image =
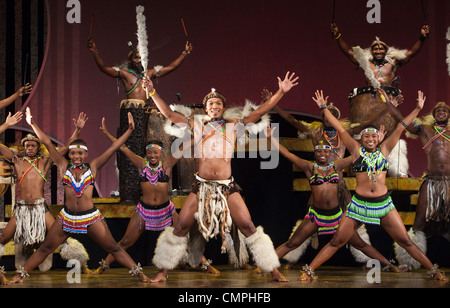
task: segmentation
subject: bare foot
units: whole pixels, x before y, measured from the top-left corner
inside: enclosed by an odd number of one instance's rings
[[[271,273],[272,275],[272,280],[278,282],[288,282],[290,281],[276,269]]]
[[[156,274],[154,278],[149,281],[152,283],[165,282],[167,279],[167,271],[166,269],[162,269],[161,271]]]
[[[445,277],[445,273],[441,273],[440,271],[436,271],[435,273],[431,275],[431,276],[433,280],[444,281],[448,281],[448,278]]]
[[[10,284],[14,284],[21,283],[23,282],[23,279],[20,274],[17,274],[17,275],[13,277],[14,278],[6,283]]]
[[[7,285],[8,283],[8,281],[4,275],[5,274],[0,274],[0,285]]]
[[[215,268],[211,265],[208,265],[207,267],[207,271],[206,269],[207,273],[208,273],[216,275],[220,274],[220,271]]]
[[[300,281],[311,281],[311,276],[309,275],[307,274],[309,273],[303,272],[298,278],[297,280]]]
[[[84,268],[86,269],[82,272],[85,274],[94,275],[100,275],[104,273],[105,271],[103,267],[102,266],[98,267],[98,268],[94,270],[90,270],[89,268]]]
[[[258,267],[256,267],[253,271],[254,274],[263,274],[262,270]]]
[[[138,273],[138,277],[140,281],[140,282],[147,283],[153,282],[145,275],[146,274],[141,273],[139,275]]]

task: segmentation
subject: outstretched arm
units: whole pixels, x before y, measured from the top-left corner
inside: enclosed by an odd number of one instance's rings
[[[388,156],[397,143],[403,131],[417,116],[423,107],[426,99],[422,91],[418,91],[418,95],[416,107],[413,110],[408,116],[404,118],[402,122],[398,123],[396,128],[391,134],[381,145],[382,151],[385,156]]]
[[[129,127],[125,133],[120,137],[114,141],[110,147],[101,155],[90,162],[91,167],[92,171],[95,175],[97,172],[111,157],[126,141],[129,137],[134,129],[134,121],[131,113],[129,111],[128,115]]]
[[[68,163],[64,156],[58,152],[48,136],[48,135],[43,132],[34,120],[31,114],[31,110],[28,106],[26,109],[26,119],[27,123],[31,126],[37,136],[47,148],[49,152],[50,157],[60,170],[65,170]]]
[[[122,153],[127,156],[127,157],[138,170],[140,173],[145,167],[145,159],[136,154],[132,151],[124,144],[119,148]],[[106,127],[106,121],[104,117],[102,120],[102,125],[100,129],[107,138],[113,143],[117,140],[115,137],[110,134]]]
[[[24,86],[23,86],[11,96],[5,99],[0,101],[0,109],[2,109],[6,107],[21,97],[25,95],[27,95],[31,93],[32,89],[33,86],[30,84],[28,83]]]
[[[11,116],[11,113],[9,113],[5,122],[0,127],[0,133],[4,132],[7,129],[12,126],[16,125],[21,120],[23,116],[22,112],[18,111],[14,116]],[[15,155],[9,148],[2,144],[0,146],[0,152],[2,156],[9,160],[12,160]]]
[[[332,36],[336,41],[342,53],[354,64],[358,66],[360,64],[355,60],[353,49],[343,40],[342,35],[337,26],[334,22],[330,25],[330,31],[332,35]]]
[[[356,158],[359,156],[359,149],[360,145],[347,131],[339,120],[335,118],[328,108],[326,108],[327,104],[328,97],[324,98],[322,89],[321,91],[317,90],[315,93],[316,97],[311,98],[315,101],[319,108],[324,109],[324,114],[326,118],[330,123],[336,130],[340,136],[344,144],[352,156]]]
[[[87,44],[88,49],[92,52],[94,59],[95,62],[100,71],[109,76],[115,78],[117,78],[119,73],[114,69],[114,68],[106,66],[103,60],[99,55],[99,52],[96,46],[96,45],[90,37]]]
[[[282,155],[302,170],[306,175],[309,179],[311,177],[312,163],[297,156],[289,151],[289,150],[279,143],[278,139],[273,137],[274,132],[276,128],[275,126],[272,130],[269,125],[265,132],[268,137],[271,141],[271,145],[273,146],[275,150],[278,149],[280,154]]]
[[[299,77],[294,77],[295,73],[290,74],[288,71],[285,76],[284,80],[281,80],[278,76],[277,78],[278,80],[279,90],[259,107],[259,108],[251,112],[248,116],[243,119],[244,124],[255,123],[260,120],[263,115],[267,113],[279,102],[282,97],[294,87],[298,85],[298,81]]]
[[[399,60],[399,64],[405,64],[411,61],[411,59],[419,53],[422,48],[425,41],[429,35],[430,31],[430,29],[429,25],[424,25],[421,29],[420,37],[419,38],[414,44],[406,53],[406,58],[400,61]]]
[[[148,70],[151,71],[151,77],[161,77],[170,73],[178,68],[189,54],[193,51],[193,47],[191,43],[190,42],[186,42],[185,48],[178,58],[177,58],[167,66],[165,66],[162,68],[157,72],[156,73],[154,69]]]
[[[171,121],[176,124],[183,123],[187,123],[188,119],[183,115],[179,113],[172,111],[165,101],[161,98],[154,87],[153,82],[148,78],[144,78],[143,81],[143,85],[144,89],[148,89],[148,92],[159,110],[163,115],[165,117]]]

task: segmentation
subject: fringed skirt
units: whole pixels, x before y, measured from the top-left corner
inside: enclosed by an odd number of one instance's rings
[[[157,206],[149,206],[142,202],[142,201],[137,205],[136,210],[140,215],[145,222],[145,230],[154,231],[162,231],[167,227],[173,225],[173,214],[175,211],[175,206],[170,200],[165,203],[161,205]]]
[[[340,207],[335,208],[330,210],[324,210],[316,208],[311,206],[308,213],[306,214],[305,219],[309,219],[317,224],[318,228],[318,235],[333,234],[335,233],[337,229],[342,218],[343,213]]]
[[[346,216],[361,222],[371,224],[380,225],[380,219],[386,215],[390,212],[396,208],[393,203],[389,193],[379,197],[375,198],[369,198],[361,196],[355,193],[350,203],[347,208]]]
[[[87,228],[91,225],[98,221],[103,220],[103,217],[99,210],[94,207],[90,210],[85,211],[81,212],[73,212],[64,207],[61,211],[58,216],[58,220],[62,225],[64,231],[75,234],[87,234]]]
[[[27,246],[43,242],[45,238],[46,230],[45,214],[49,210],[43,198],[32,201],[27,201],[19,200],[16,204],[14,211],[16,218],[16,229],[14,239],[15,244],[20,243]]]

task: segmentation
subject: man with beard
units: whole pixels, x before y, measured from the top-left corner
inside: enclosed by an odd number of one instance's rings
[[[425,151],[427,164],[426,171],[419,193],[415,219],[412,229],[409,232],[411,237],[424,252],[426,252],[427,246],[426,235],[443,235],[446,239],[450,241],[450,196],[449,191],[450,167],[448,163],[450,160],[450,137],[448,132],[449,126],[449,122],[450,106],[443,102],[439,102],[434,107],[430,115],[426,116],[421,120],[417,119],[406,128],[409,132],[419,137],[423,145],[422,149]],[[396,254],[399,261],[410,268],[418,268],[420,265],[408,257],[401,248],[396,247]],[[387,103],[387,107],[397,121],[402,121],[403,117],[398,110],[391,103]]]
[[[87,45],[94,57],[95,62],[100,70],[102,72],[108,76],[119,79],[124,87],[126,92],[127,99],[133,99],[146,101],[147,99],[145,90],[140,85],[144,74],[140,56],[138,50],[130,51],[127,58],[127,62],[119,67],[107,67],[100,55],[95,43],[90,38]],[[178,58],[177,58],[167,66],[156,66],[148,70],[146,75],[152,79],[162,77],[178,68],[188,55],[193,51],[192,43],[186,42],[185,48]]]

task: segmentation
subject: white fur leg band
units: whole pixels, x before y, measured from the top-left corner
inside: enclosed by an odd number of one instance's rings
[[[401,267],[407,267],[410,269],[419,269],[421,266],[421,264],[409,255],[407,251],[396,243],[394,243],[394,249],[396,257]],[[414,231],[411,227],[408,234],[413,242],[421,249],[424,254],[427,250],[427,242],[425,233],[421,231]]]
[[[172,270],[179,265],[180,260],[187,254],[188,241],[187,237],[178,237],[173,234],[174,227],[166,227],[166,229],[162,232],[157,241],[157,244],[155,250],[155,254],[152,261],[155,266],[160,269],[165,269]]]
[[[262,227],[258,227],[256,232],[252,235],[246,238],[246,243],[250,251],[257,266],[264,272],[271,272],[279,267],[280,263],[272,242],[269,236],[265,234]]]
[[[60,255],[64,260],[68,260],[75,259],[79,261],[81,265],[85,265],[89,259],[89,256],[84,246],[77,240],[70,237],[61,245],[60,246]]]

